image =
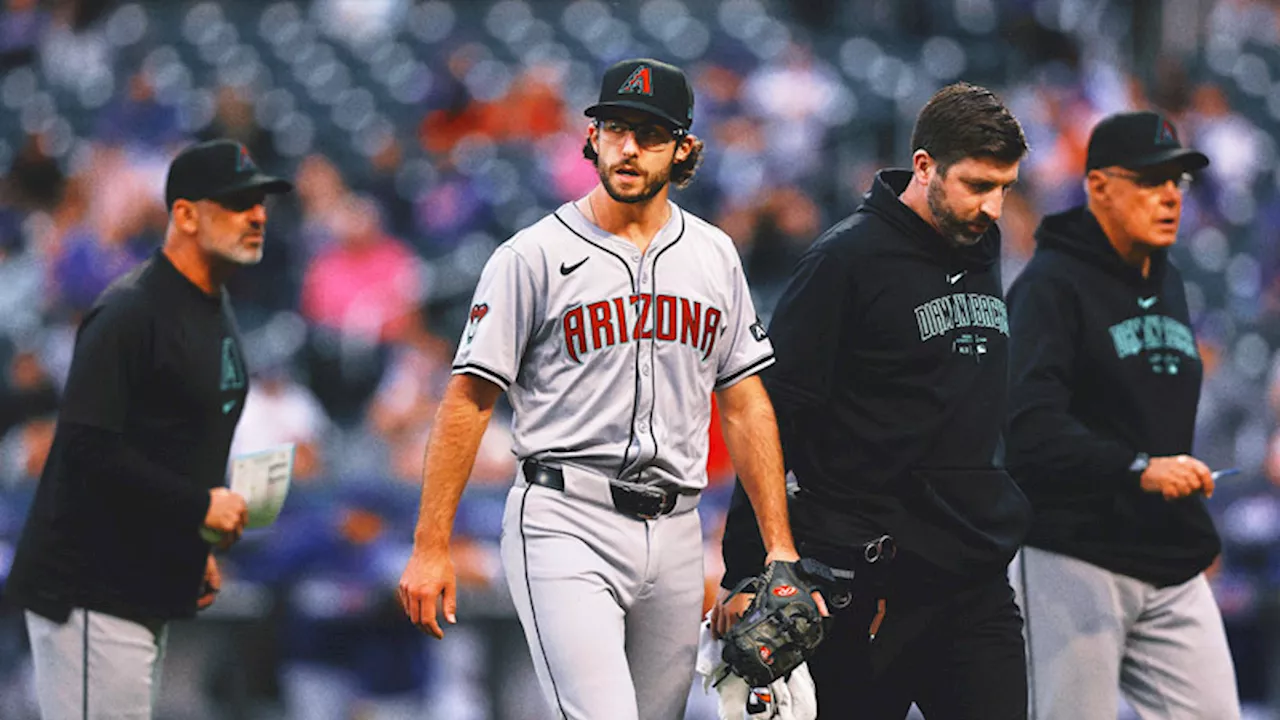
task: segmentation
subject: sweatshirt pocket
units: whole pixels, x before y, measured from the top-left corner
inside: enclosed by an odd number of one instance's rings
[[[1030,504],[1008,473],[1001,469],[919,469],[912,472],[908,490],[903,496],[903,513],[898,519],[898,540],[901,548],[919,557],[943,572],[960,576],[973,576],[1000,569],[1010,561],[1025,537],[1030,523]]]

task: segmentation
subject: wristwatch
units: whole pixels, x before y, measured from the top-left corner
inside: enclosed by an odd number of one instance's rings
[[[1150,462],[1150,457],[1147,453],[1139,452],[1131,463],[1128,469],[1131,474],[1140,479],[1142,475],[1149,466]]]

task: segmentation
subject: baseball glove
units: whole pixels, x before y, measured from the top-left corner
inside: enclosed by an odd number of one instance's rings
[[[823,619],[811,594],[812,588],[803,580],[794,562],[771,562],[756,583],[757,591],[744,616],[725,634],[722,660],[751,687],[764,687],[787,675],[804,661],[817,647],[824,637]]]

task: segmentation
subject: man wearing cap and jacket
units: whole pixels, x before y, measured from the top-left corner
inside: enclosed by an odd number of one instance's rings
[[[1219,540],[1203,501],[1214,490],[1214,476],[1191,451],[1202,372],[1181,275],[1168,259],[1192,173],[1208,165],[1207,156],[1181,146],[1174,125],[1155,111],[1113,114],[1094,127],[1087,151],[1087,204],[1042,220],[1035,255],[1009,292],[1011,360],[1010,412],[1006,463],[1033,505],[1033,525],[1010,574],[1024,614],[1031,717],[1037,720],[1115,718],[1121,692],[1143,718],[1226,720],[1239,717],[1234,672],[1221,617],[1204,573],[1219,552]]]
[[[754,311],[737,250],[726,234],[668,200],[670,186],[684,187],[694,175],[702,142],[690,134],[694,95],[682,70],[652,59],[618,62],[604,73],[599,102],[589,108],[584,153],[601,180],[586,196],[563,206],[498,247],[485,266],[426,452],[422,500],[412,556],[400,581],[400,600],[413,622],[438,638],[437,602],[449,623],[456,621],[455,578],[448,546],[454,515],[493,405],[504,390],[513,406],[515,448],[522,465],[506,504],[501,551],[506,576],[545,696],[559,718],[572,720],[676,720],[682,717],[693,676],[704,594],[702,532],[696,508],[706,481],[707,434],[712,392],[717,396],[729,452],[753,503],[770,560],[796,561],[788,523],[780,445],[771,404],[756,373],[773,362],[772,347]]]
[[[231,440],[247,392],[247,376],[237,326],[224,285],[233,270],[262,260],[267,194],[290,191],[290,182],[261,173],[243,146],[226,139],[189,146],[172,161],[165,186],[169,221],[163,246],[149,259],[105,289],[80,324],[52,447],[5,586],[6,600],[24,608],[34,663],[37,698],[43,718],[151,718],[163,659],[167,621],[189,617],[212,603],[221,581],[210,543],[202,537],[202,529],[216,534],[223,549],[238,540],[248,515],[244,499],[223,487]]]

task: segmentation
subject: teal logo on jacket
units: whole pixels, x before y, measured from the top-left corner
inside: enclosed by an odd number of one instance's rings
[[[224,337],[222,342],[221,363],[221,374],[220,391],[244,389],[245,385],[245,369],[234,339],[230,337]]]
[[[1123,359],[1146,352],[1153,372],[1157,374],[1177,375],[1183,357],[1198,359],[1199,355],[1193,332],[1189,327],[1176,319],[1160,315],[1145,315],[1128,319],[1111,326],[1109,330],[1118,358]]]
[[[915,308],[914,312],[922,342],[950,333],[954,330],[972,328],[991,329],[1008,336],[1008,318],[1006,305],[1002,299],[989,295],[974,293],[955,293],[936,298]]]

